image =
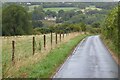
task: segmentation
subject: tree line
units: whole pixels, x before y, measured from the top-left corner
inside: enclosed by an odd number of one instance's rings
[[[31,5],[41,5],[44,7],[42,8],[47,8],[60,7],[76,7],[82,9],[83,9],[90,6],[91,5],[93,5],[97,7],[97,8],[108,9],[112,9],[114,7],[116,7],[114,6],[118,3],[116,2],[63,2],[65,3],[61,2],[46,2],[48,3],[44,2],[31,2]],[[24,2],[23,4],[25,4]],[[27,4],[27,3],[26,2],[26,4]]]
[[[42,15],[38,15],[39,13],[43,13],[44,12],[41,8],[41,7],[36,8],[32,14],[28,13],[25,8],[19,5],[10,5],[10,6],[3,8],[2,21],[3,26],[2,29],[3,29],[2,31],[2,35],[5,36],[23,35],[35,34],[33,33],[37,32],[44,33],[48,33],[52,31],[52,32],[63,33],[63,32],[66,33],[74,31],[78,31],[83,30],[84,32],[85,24],[83,23],[81,23],[82,27],[81,27],[77,24],[66,24],[68,23],[60,24],[55,26],[40,28],[32,29],[36,26],[39,26],[41,24],[40,21],[41,20],[43,16]],[[33,27],[32,25],[33,23]]]
[[[65,23],[63,24],[62,24],[54,26],[50,26],[46,28],[47,27],[42,28],[38,28],[34,29],[34,32],[38,33],[41,32],[42,34],[51,33],[51,32],[56,33],[64,33],[77,32],[86,32],[87,25],[83,23],[79,23],[73,24]]]
[[[38,6],[40,7],[35,7],[33,12],[31,12],[32,16],[32,21],[34,22],[33,26],[35,24],[34,28],[35,27],[36,27],[36,24],[40,26],[37,26],[37,27],[41,27],[45,26],[40,21],[41,19],[41,21],[45,19],[45,17],[52,18],[50,17],[55,18],[56,16],[56,23],[66,23],[64,22],[70,23],[72,24],[81,22],[86,24],[89,25],[93,25],[95,23],[99,24],[99,22],[103,21],[103,20],[105,16],[108,12],[107,10],[99,10],[101,11],[97,10],[93,10],[85,11],[84,13],[80,10],[70,10],[68,11],[60,10],[57,12],[49,10],[45,11],[44,11],[42,6]]]
[[[102,34],[104,37],[105,38],[110,40],[114,45],[115,50],[117,51],[118,55],[120,55],[120,48],[119,50],[120,46],[120,39],[119,35],[120,36],[119,31],[120,29],[119,28],[120,24],[119,26],[120,22],[119,24],[120,20],[119,22],[120,18],[120,5],[119,5],[112,10],[110,12],[105,20],[105,21],[102,28]]]
[[[87,30],[94,33],[96,32],[100,32],[101,31],[97,28],[100,28],[101,24],[99,23],[103,22],[103,20],[105,16],[107,13],[107,11],[105,10],[97,11],[99,10],[90,10],[83,13],[82,11],[78,10],[70,10],[68,11],[60,10],[57,12],[49,10],[45,11],[43,9],[42,3],[39,4],[42,4],[38,7],[34,7],[34,10],[31,12],[28,11],[29,7],[28,9],[27,5],[22,5],[24,4],[19,5],[18,3],[16,4],[12,4],[12,3],[9,5],[5,4],[4,6],[3,4],[3,12],[2,16],[3,31],[2,29],[3,36],[19,35],[34,34],[47,33],[51,32],[51,26],[47,25],[47,27],[43,22],[44,19],[45,21],[45,17],[51,17],[55,18],[56,17],[55,23],[57,24],[52,26],[52,27],[54,31],[52,32],[61,32],[63,30],[64,32],[68,32],[67,30],[69,30],[69,32],[73,31],[83,31],[82,29],[82,25],[86,25],[85,26],[86,29],[83,30]],[[76,5],[82,4],[86,4],[84,3],[71,3],[74,4],[78,4]],[[64,27],[65,24],[68,27]],[[89,3],[90,5],[93,3]],[[43,3],[46,4],[48,3]],[[60,2],[59,4],[61,4]],[[68,2],[67,4],[69,4]],[[61,31],[58,31],[59,30]]]

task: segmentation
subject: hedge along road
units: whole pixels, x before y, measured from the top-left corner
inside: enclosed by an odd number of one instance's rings
[[[55,74],[53,78],[118,78],[118,66],[117,64],[112,57],[109,52],[100,39],[99,36],[91,36],[87,38],[80,43],[76,48],[73,53],[65,62],[56,74]]]

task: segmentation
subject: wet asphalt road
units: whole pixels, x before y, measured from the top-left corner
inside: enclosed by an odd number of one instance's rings
[[[55,75],[53,78],[118,78],[118,66],[106,48],[101,41],[102,40],[98,37],[100,36],[91,36],[87,38],[80,43],[76,48],[73,53],[65,62],[59,70]]]

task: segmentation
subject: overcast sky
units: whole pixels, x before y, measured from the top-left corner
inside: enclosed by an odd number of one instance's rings
[[[120,1],[120,0],[0,0],[2,2],[111,2]]]

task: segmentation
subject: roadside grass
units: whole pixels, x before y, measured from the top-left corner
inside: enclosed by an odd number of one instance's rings
[[[18,78],[49,78],[54,74],[57,69],[65,60],[71,53],[76,46],[81,40],[87,36],[89,35],[81,34],[83,35],[80,35],[72,39],[67,42],[62,44],[58,47],[50,51],[49,54],[40,61],[39,61],[36,63],[31,65],[31,64],[26,65],[28,66],[24,66],[20,67],[20,68],[16,73],[11,76],[11,77]]]
[[[110,39],[105,39],[101,34],[101,38],[106,46],[110,52],[115,61],[120,65],[119,58],[120,55],[118,50],[116,46],[114,44]]]

